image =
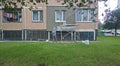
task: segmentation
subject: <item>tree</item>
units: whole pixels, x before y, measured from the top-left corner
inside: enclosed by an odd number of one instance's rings
[[[28,0],[26,3],[26,0],[0,0],[2,2],[2,6],[6,9],[8,9],[13,8],[11,9],[16,8],[17,8],[17,3],[20,3],[21,5],[21,9],[23,6],[27,6],[27,4],[32,3],[34,4],[32,5],[36,5],[36,3],[42,3],[40,2],[48,4],[48,0]],[[88,5],[94,3],[98,1],[105,1],[105,2],[108,0],[63,0],[63,4],[62,2],[63,6],[65,4],[69,7],[77,6],[80,7]]]
[[[120,29],[120,9],[117,9],[111,12],[107,13],[105,22],[104,27],[106,29],[115,29],[115,37],[117,34],[117,29]]]

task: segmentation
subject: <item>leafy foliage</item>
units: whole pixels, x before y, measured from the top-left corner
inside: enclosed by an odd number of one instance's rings
[[[113,29],[115,28],[118,29],[120,28],[120,9],[116,9],[118,10],[115,10],[107,14],[106,18],[107,18],[105,21],[105,23],[104,28]]]
[[[78,0],[64,0],[64,3],[62,4],[65,4],[70,7],[76,6],[81,7],[91,4],[97,2],[97,0],[80,0],[82,1]]]
[[[2,4],[2,6],[5,6],[3,7],[7,9],[8,8],[17,8],[17,4],[15,3],[20,3],[22,8],[22,6],[27,6],[27,4],[31,3],[29,2],[33,3],[34,6],[36,3],[42,3],[40,2],[48,4],[48,0],[28,0],[28,2],[25,1],[27,0],[1,0]],[[108,1],[106,0],[63,0],[63,2],[62,4],[65,4],[70,7],[77,6],[79,7],[86,6],[86,5],[94,3],[98,1]],[[62,1],[62,0],[61,0],[61,1]]]
[[[109,13],[108,12],[106,17],[107,19],[105,21],[104,28],[107,29],[115,29],[115,35],[116,37],[116,33],[117,29],[120,29],[120,9],[118,9],[113,11]]]

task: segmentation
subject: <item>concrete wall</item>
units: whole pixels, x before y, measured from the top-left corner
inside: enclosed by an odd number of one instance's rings
[[[67,7],[59,6],[47,6],[47,30],[50,31],[55,27],[59,26],[64,24],[64,22],[55,22],[55,11],[57,10],[61,10],[59,11],[65,10],[66,14],[65,12],[66,24],[76,24],[78,30],[83,29],[94,29],[92,30],[97,29],[98,29],[98,24],[97,19],[98,21],[97,16],[96,14],[96,21],[94,22],[76,22],[75,18],[77,18],[75,16],[76,10],[75,10],[72,8],[68,9]],[[81,9],[80,7],[79,9]]]
[[[54,27],[58,26],[63,25],[64,22],[56,22],[55,19],[55,11],[58,10],[63,11],[64,9],[65,13],[65,19],[66,17],[65,21],[66,19],[66,24],[75,24],[75,14],[73,9],[72,8],[70,9],[67,8],[62,6],[47,6],[47,30],[51,31],[53,28]]]

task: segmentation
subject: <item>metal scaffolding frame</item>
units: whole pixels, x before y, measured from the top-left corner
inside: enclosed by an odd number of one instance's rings
[[[65,37],[66,37],[70,35],[71,35],[71,39],[72,41],[77,39],[75,38],[76,36],[75,31],[77,27],[77,25],[75,24],[62,24],[64,25],[57,26],[57,31],[60,31],[61,37],[61,41],[63,41]],[[62,33],[64,31],[69,32],[64,35]]]

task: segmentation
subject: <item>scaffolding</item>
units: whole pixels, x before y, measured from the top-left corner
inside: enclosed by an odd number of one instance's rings
[[[61,41],[62,41],[66,38],[64,37],[70,36],[70,40],[73,40],[71,41],[76,40],[76,35],[75,31],[77,27],[77,25],[75,24],[62,24],[64,25],[57,26],[57,31],[59,31],[61,36]],[[63,35],[63,32],[67,32],[65,33]]]

